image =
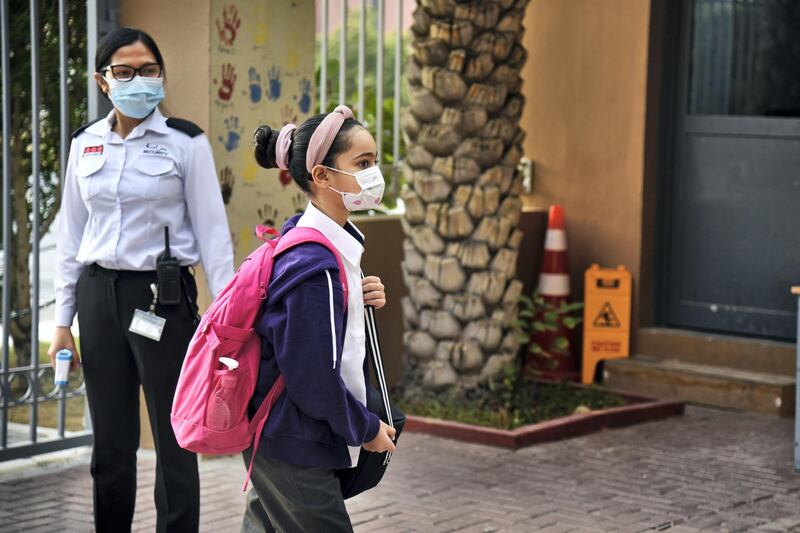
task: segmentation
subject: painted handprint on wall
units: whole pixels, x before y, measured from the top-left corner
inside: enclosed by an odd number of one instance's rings
[[[275,227],[276,223],[278,220],[278,210],[269,204],[264,204],[262,207],[257,209],[258,218],[264,226],[271,227]]]
[[[269,82],[268,87],[268,99],[272,101],[277,101],[281,95],[281,74],[280,69],[277,64],[273,64],[268,73],[268,78]]]
[[[299,83],[300,97],[298,103],[301,113],[308,113],[311,107],[311,83],[307,78],[302,78]]]
[[[249,96],[252,103],[256,104],[260,102],[262,98],[262,91],[261,78],[260,74],[256,71],[255,67],[250,67],[248,72],[249,82]]]
[[[225,205],[229,204],[235,182],[235,177],[232,170],[229,166],[224,166],[219,173],[219,183],[223,201]]]
[[[298,192],[292,196],[292,207],[295,214],[304,213],[308,203],[308,198],[303,192]]]
[[[293,179],[289,171],[281,169],[279,172],[279,180],[281,184],[284,188],[288,186],[293,180]]]
[[[290,105],[284,104],[281,109],[281,121],[282,125],[297,123],[298,116]]]
[[[263,21],[257,21],[254,30],[253,45],[257,47],[263,47],[267,45],[269,32],[269,27],[267,23]]]
[[[244,129],[239,124],[239,120],[237,116],[232,116],[225,119],[224,124],[225,131],[227,132],[225,138],[221,134],[218,139],[229,153],[238,148],[240,139]]]
[[[231,4],[222,10],[222,23],[218,17],[216,20],[216,26],[218,31],[220,42],[225,46],[232,47],[237,36],[241,21],[238,15],[238,11],[235,5]]]
[[[218,92],[219,99],[226,102],[230,100],[233,93],[235,81],[237,77],[235,73],[235,67],[230,63],[224,63],[221,68],[221,80]],[[216,84],[218,80],[214,80]]]

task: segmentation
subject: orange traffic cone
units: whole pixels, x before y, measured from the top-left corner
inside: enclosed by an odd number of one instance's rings
[[[567,257],[567,240],[563,206],[554,205],[550,207],[548,224],[538,288],[538,293],[548,305],[557,308],[570,300],[570,282]],[[560,318],[557,323],[558,330],[540,332],[533,335],[533,339],[549,356],[535,356],[533,361],[529,361],[542,377],[558,379],[577,379],[577,360],[571,355],[573,340],[572,331],[563,325]],[[556,349],[556,341],[560,336],[569,340],[569,348],[565,351]],[[543,319],[541,314],[538,319]]]
[[[570,282],[567,259],[567,240],[563,207],[559,205],[554,205],[550,207],[547,233],[544,248],[544,253],[540,273],[538,290],[540,295],[549,303],[558,305],[569,300],[570,292]]]

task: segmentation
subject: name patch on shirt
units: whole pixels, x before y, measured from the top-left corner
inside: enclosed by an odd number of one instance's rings
[[[84,157],[89,156],[98,156],[103,154],[103,145],[97,145],[95,146],[88,146],[84,148],[83,155]]]
[[[145,147],[142,152],[143,155],[158,156],[164,157],[168,156],[168,151],[166,147],[162,145],[155,143],[146,143]]]

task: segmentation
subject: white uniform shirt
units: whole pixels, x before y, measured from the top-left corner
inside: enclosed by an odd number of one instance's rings
[[[217,179],[211,148],[206,135],[192,136],[166,125],[166,119],[157,108],[151,115],[138,125],[123,139],[111,129],[115,119],[114,111],[79,134],[72,141],[63,187],[63,194],[57,229],[56,305],[55,320],[57,326],[71,326],[76,310],[75,289],[82,267],[94,263],[111,270],[155,271],[157,257],[164,252],[164,227],[169,226],[171,256],[177,258],[183,267],[201,262],[212,294],[218,293],[233,275],[233,253],[228,223]]]
[[[348,287],[347,318],[340,370],[342,379],[346,387],[355,398],[366,406],[367,402],[366,384],[363,368],[366,352],[366,337],[364,315],[364,308],[360,262],[364,249],[361,243],[337,223],[310,203],[297,223],[295,227],[311,227],[321,232],[339,251],[345,271]],[[356,467],[361,447],[348,446],[352,465]],[[363,239],[363,235],[351,221],[347,222]],[[332,331],[333,338],[336,339],[336,332]],[[333,319],[330,325],[333,331]]]

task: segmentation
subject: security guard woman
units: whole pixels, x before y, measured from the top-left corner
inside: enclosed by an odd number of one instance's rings
[[[196,456],[178,446],[170,424],[171,405],[182,362],[197,321],[196,286],[190,266],[202,262],[211,291],[216,295],[233,275],[231,238],[208,139],[195,124],[181,119],[165,118],[157,107],[164,96],[164,62],[155,41],[143,31],[123,27],[110,32],[97,46],[95,79],[114,107],[107,117],[78,130],[73,137],[64,184],[57,239],[56,300],[56,329],[49,356],[65,347],[77,354],[70,328],[76,311],[80,320],[81,359],[94,434],[91,471],[94,481],[94,514],[97,532],[130,532],[134,509],[139,438],[139,386],[143,389],[157,453],[155,493],[158,532],[197,531],[199,519],[199,483]],[[165,227],[169,235],[169,250],[165,250]],[[158,266],[160,256],[173,258]]]

